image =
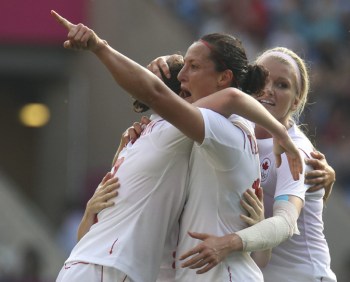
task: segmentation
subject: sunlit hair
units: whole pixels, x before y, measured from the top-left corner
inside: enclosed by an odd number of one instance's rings
[[[310,82],[308,70],[307,66],[304,60],[299,57],[296,53],[289,49],[284,47],[275,47],[264,52],[257,58],[256,62],[258,65],[262,58],[272,57],[275,58],[282,63],[290,65],[294,69],[295,75],[295,80],[294,80],[297,91],[296,96],[299,100],[299,102],[295,111],[291,113],[291,118],[294,122],[298,123],[301,115],[304,109],[307,102],[309,90],[310,90]],[[295,62],[295,65],[289,59],[289,58]],[[294,67],[297,66],[298,70]]]
[[[240,40],[231,35],[223,33],[213,33],[202,36],[198,41],[208,47],[210,51],[210,58],[215,64],[216,71],[221,72],[228,69],[232,71],[233,77],[231,84],[232,87],[236,87],[249,94],[256,94],[263,90],[268,73],[262,66],[255,65],[249,65],[245,50]]]

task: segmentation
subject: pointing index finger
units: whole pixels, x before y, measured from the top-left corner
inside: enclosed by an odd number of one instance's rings
[[[51,10],[51,14],[56,20],[56,21],[66,28],[68,30],[70,30],[74,25],[66,19],[58,14],[58,13],[53,10]]]

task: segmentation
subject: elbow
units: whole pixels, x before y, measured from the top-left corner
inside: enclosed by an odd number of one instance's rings
[[[227,118],[231,116],[233,114],[237,113],[238,110],[237,105],[241,104],[238,101],[242,99],[242,95],[246,95],[238,89],[233,87],[228,89],[230,90],[228,91],[224,94],[223,104],[221,114]]]
[[[150,82],[152,83],[147,83],[143,85],[140,85],[140,88],[143,93],[142,98],[138,98],[141,102],[145,104],[149,107],[153,109],[157,107],[157,104],[161,103],[161,101],[164,95],[164,89],[159,83],[155,82]]]

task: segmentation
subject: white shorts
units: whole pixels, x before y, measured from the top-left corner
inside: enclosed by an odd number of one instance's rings
[[[81,281],[88,282],[132,282],[128,277],[128,276],[119,270],[114,268],[101,265],[92,264],[84,262],[71,262],[69,263],[65,263],[60,272],[55,282],[83,282]]]

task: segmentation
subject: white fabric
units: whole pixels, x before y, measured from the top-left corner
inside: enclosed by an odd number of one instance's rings
[[[184,204],[185,187],[187,187],[188,162],[193,143],[178,130],[167,122],[157,117],[149,124],[140,137],[132,146],[128,146],[121,156],[125,160],[116,162],[120,165],[116,173],[121,183],[115,205],[102,211],[98,215],[98,222],[92,226],[90,230],[78,243],[72,251],[66,262],[83,261],[116,268],[127,274],[132,281],[155,282],[159,270],[164,247],[168,250],[176,248],[177,238],[169,235],[178,228],[178,220]]]
[[[287,201],[283,200],[279,200],[274,203],[273,212],[274,216],[266,219],[250,227],[239,231],[235,233],[241,237],[243,244],[243,250],[251,252],[258,250],[264,250],[272,248],[289,238],[295,233],[296,228],[296,224],[298,217],[298,212],[295,206],[291,203]]]
[[[299,197],[305,201],[297,222],[300,235],[296,235],[272,249],[272,257],[268,265],[263,270],[264,276],[266,281],[320,281],[322,276],[324,281],[336,281],[335,276],[330,267],[330,256],[328,246],[323,231],[323,222],[322,218],[323,206],[323,198],[324,190],[312,193],[307,193],[308,186],[304,184],[304,172],[301,176],[299,181],[294,181],[291,176],[286,157],[283,155],[281,168],[276,169],[274,157],[272,153],[273,142],[271,138],[263,140],[258,140],[259,153],[261,162],[262,181],[261,185],[264,189],[264,195],[265,213],[266,217],[272,216],[273,212],[272,210],[274,198],[281,195],[293,195]],[[290,136],[296,143],[303,157],[309,156],[314,147],[301,131],[295,125],[288,130]],[[310,170],[307,166],[305,169]]]
[[[76,262],[74,263],[68,263],[63,266],[57,278],[56,282],[83,282],[81,281],[88,282],[132,282],[127,276],[126,274],[114,268],[88,263]]]
[[[238,216],[244,212],[240,205],[240,200],[244,191],[260,178],[258,153],[255,145],[252,125],[248,121],[236,116],[231,118],[232,122],[241,121],[250,132],[246,132],[215,112],[205,109],[201,109],[205,124],[205,138],[202,144],[195,144],[191,157],[191,167],[189,187],[189,194],[181,221],[180,236],[177,257],[197,245],[201,241],[191,238],[186,231],[193,231],[207,233],[220,236],[237,231],[248,226]],[[205,274],[197,275],[194,270],[180,268],[181,262],[177,261],[176,268],[176,281],[187,282],[210,282],[231,281],[235,282],[250,281],[264,281],[261,272],[248,253],[240,252],[231,255],[214,268]]]

